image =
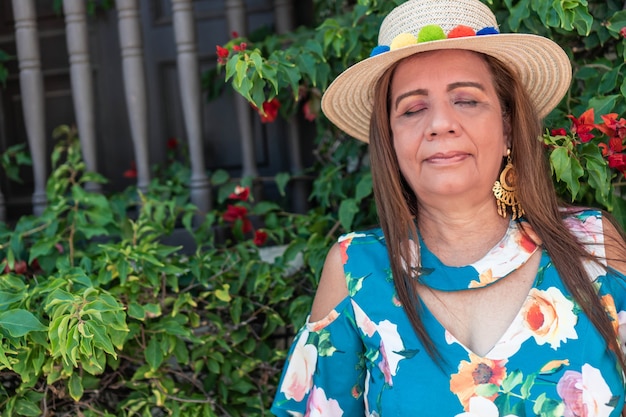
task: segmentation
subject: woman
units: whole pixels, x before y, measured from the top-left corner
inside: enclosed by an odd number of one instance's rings
[[[342,236],[329,252],[309,320],[296,337],[272,409],[276,415],[357,416],[524,416],[529,415],[618,416],[624,407],[624,343],[618,341],[620,323],[626,324],[626,245],[619,229],[600,211],[559,207],[541,145],[541,121],[561,100],[571,80],[570,63],[561,48],[548,39],[532,35],[499,34],[493,13],[477,0],[411,0],[395,8],[383,22],[373,56],[343,72],[326,91],[322,104],[326,116],[346,133],[370,143],[374,189],[381,228]]]

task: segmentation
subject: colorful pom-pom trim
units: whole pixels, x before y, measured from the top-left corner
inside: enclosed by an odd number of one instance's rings
[[[488,35],[499,34],[499,31],[493,27],[488,27],[475,31],[470,27],[462,25],[456,26],[446,35],[442,28],[437,25],[427,25],[421,28],[417,36],[407,33],[401,33],[394,38],[389,46],[383,45],[379,45],[373,48],[370,55],[372,57],[386,52],[404,47],[413,45],[424,42],[465,37]]]

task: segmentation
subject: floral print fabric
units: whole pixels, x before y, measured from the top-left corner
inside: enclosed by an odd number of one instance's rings
[[[422,304],[421,317],[442,359],[434,362],[414,333],[395,292],[384,240],[380,228],[362,233],[352,233],[339,238],[349,295],[323,320],[303,326],[293,343],[272,408],[275,416],[356,416],[377,417],[400,416],[508,417],[513,416],[618,417],[624,405],[625,384],[614,355],[568,292],[552,264],[549,255],[544,251],[533,287],[518,314],[498,343],[483,357],[475,354],[456,340]],[[430,272],[424,283],[447,282],[442,289],[451,291],[481,287],[504,278],[523,264],[537,248],[527,237],[533,232],[524,221],[511,225],[501,242],[479,262],[462,268],[444,266],[421,241],[422,266]],[[587,269],[612,320],[618,336],[626,333],[626,276],[589,262]],[[594,255],[604,256],[601,214],[595,210],[569,214],[565,221],[572,231]]]

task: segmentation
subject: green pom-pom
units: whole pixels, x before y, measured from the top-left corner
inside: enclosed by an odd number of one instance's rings
[[[417,38],[418,43],[446,39],[446,35],[441,27],[437,25],[425,25],[419,32]]]

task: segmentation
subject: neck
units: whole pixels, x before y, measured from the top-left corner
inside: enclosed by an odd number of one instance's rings
[[[443,209],[439,207],[419,206],[418,227],[423,240],[430,250],[444,263],[451,266],[467,265],[483,257],[504,235],[508,227],[510,219],[501,217],[497,212],[495,202],[489,201],[482,206],[462,207]]]

